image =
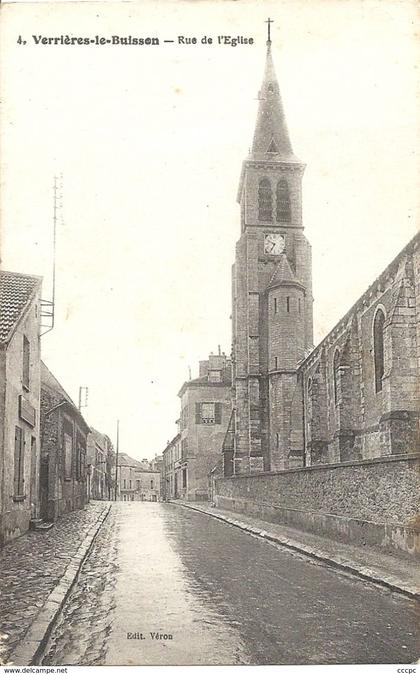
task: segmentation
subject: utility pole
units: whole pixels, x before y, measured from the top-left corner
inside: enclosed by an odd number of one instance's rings
[[[84,386],[79,386],[79,393],[78,408],[80,412],[83,407],[88,407],[88,387]]]
[[[117,501],[118,479],[118,469],[119,447],[119,420],[117,420],[117,426],[116,447],[116,456],[115,477],[115,485],[114,500]]]
[[[53,233],[52,250],[53,254],[52,267],[52,291],[51,300],[47,300],[41,299],[41,337],[49,332],[54,328],[55,316],[55,304],[56,282],[56,250],[57,228],[57,218],[58,210],[63,208],[62,199],[63,201],[62,188],[63,184],[62,173],[60,176],[60,187],[58,184],[58,177],[54,175],[53,192]]]

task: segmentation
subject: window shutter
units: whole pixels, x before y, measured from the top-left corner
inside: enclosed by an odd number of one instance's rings
[[[16,426],[15,429],[15,439],[14,462],[14,496],[22,496],[24,492],[24,437],[22,429]]]
[[[201,404],[198,402],[196,402],[195,405],[195,422],[196,424],[200,424],[201,422]]]
[[[15,427],[15,440],[14,463],[14,494],[19,496],[19,484],[20,472],[21,436],[21,431],[20,427]]]
[[[222,405],[219,401],[219,403],[215,403],[215,424],[221,424],[222,422]]]

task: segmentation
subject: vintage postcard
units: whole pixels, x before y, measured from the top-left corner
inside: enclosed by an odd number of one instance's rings
[[[71,666],[222,665],[390,666],[390,671],[415,673],[418,653],[420,266],[417,189],[418,79],[418,4],[410,0],[178,0],[47,2],[3,2],[0,11],[1,178],[0,357],[0,662],[6,672],[65,671]]]

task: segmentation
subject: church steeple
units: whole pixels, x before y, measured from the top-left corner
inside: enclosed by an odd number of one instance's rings
[[[301,464],[303,443],[301,426],[302,414],[298,408],[301,393],[296,372],[299,362],[312,345],[312,294],[310,246],[303,232],[302,209],[302,179],[305,166],[293,153],[271,51],[270,18],[265,69],[259,97],[259,108],[252,149],[243,163],[238,195],[241,213],[241,235],[236,247],[232,294],[233,376],[235,395],[235,438],[233,456],[235,474],[263,470],[280,470]]]
[[[267,49],[265,69],[262,85],[259,94],[259,106],[250,159],[258,160],[270,160],[299,162],[299,160],[294,156],[287,125],[271,51],[271,41],[270,37],[267,41]]]

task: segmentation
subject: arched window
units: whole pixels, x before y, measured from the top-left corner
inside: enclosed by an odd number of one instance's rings
[[[384,329],[385,317],[384,312],[379,308],[375,315],[373,326],[374,356],[375,384],[375,391],[378,392],[382,390],[382,379],[384,372]]]
[[[307,418],[308,422],[312,422],[313,413],[312,415],[313,405],[312,395],[313,387],[313,382],[312,377],[309,377],[308,381],[307,382],[307,397],[306,406]]]
[[[291,222],[291,211],[289,191],[288,185],[286,179],[282,179],[277,182],[276,199],[276,218],[277,222]]]
[[[270,182],[267,178],[263,178],[259,181],[258,196],[258,217],[260,221],[272,222],[272,191]]]
[[[312,394],[312,379],[310,376],[307,383],[307,390],[308,396],[309,398]]]
[[[337,384],[338,376],[338,372],[340,357],[340,353],[339,349],[336,349],[333,359],[333,381],[334,397],[334,401],[336,405],[338,401],[338,389]]]

